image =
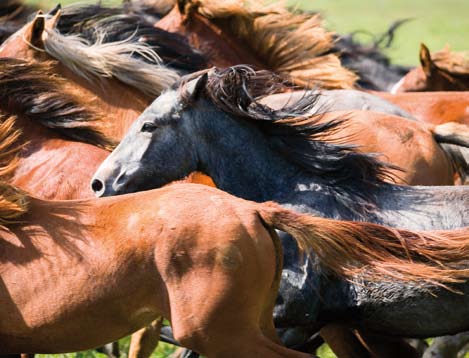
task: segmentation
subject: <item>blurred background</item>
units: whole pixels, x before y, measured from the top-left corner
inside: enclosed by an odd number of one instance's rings
[[[412,19],[400,27],[390,48],[385,51],[395,63],[406,65],[417,65],[419,45],[423,41],[433,52],[441,49],[448,44],[452,50],[461,51],[469,49],[469,0],[350,0],[289,0],[288,5],[304,9],[320,12],[325,20],[325,24],[327,28],[340,34],[357,32],[357,38],[366,43],[372,43],[374,35],[378,36],[387,30],[394,21],[402,19]],[[71,354],[53,355],[38,355],[39,358],[105,358],[105,355],[91,351]],[[47,10],[60,2],[62,6],[78,2],[75,0],[26,0],[26,2],[40,6],[43,10]],[[169,357],[174,350],[172,346],[161,343],[152,358]],[[120,341],[120,345],[123,352],[122,358],[126,358],[130,339],[126,338]],[[331,358],[336,357],[324,346],[318,353],[321,358]],[[107,4],[120,4],[122,0],[111,0],[101,2]],[[92,3],[97,1],[80,1],[80,3]]]
[[[409,18],[413,20],[406,23],[398,30],[394,41],[387,53],[395,63],[407,65],[418,65],[418,50],[420,42],[424,42],[432,52],[442,49],[447,43],[452,50],[460,51],[469,49],[468,43],[469,29],[469,0],[329,0],[288,0],[288,5],[310,10],[320,11],[325,19],[325,23],[328,28],[339,33],[348,33],[356,31],[363,31],[357,36],[363,41],[371,41],[371,36],[365,32],[378,35],[387,30],[390,24],[396,20]],[[33,4],[38,4],[46,10],[59,2],[63,5],[77,2],[77,0],[27,0],[26,2]],[[120,4],[121,0],[110,0],[103,3]]]

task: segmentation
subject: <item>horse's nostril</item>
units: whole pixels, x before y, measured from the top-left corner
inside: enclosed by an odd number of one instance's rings
[[[98,193],[102,190],[104,186],[102,182],[98,179],[94,179],[91,184],[91,186],[92,190],[96,193]]]

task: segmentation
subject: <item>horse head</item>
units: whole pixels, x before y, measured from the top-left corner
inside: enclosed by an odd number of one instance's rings
[[[420,49],[419,57],[421,66],[418,67],[412,70],[405,76],[398,83],[393,90],[393,93],[406,92],[439,91],[459,91],[468,89],[467,75],[460,75],[438,64],[436,60],[432,57],[428,48],[422,42]]]

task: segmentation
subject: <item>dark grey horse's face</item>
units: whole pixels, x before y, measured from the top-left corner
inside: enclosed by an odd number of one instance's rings
[[[159,187],[172,181],[184,178],[197,167],[197,155],[191,142],[190,114],[183,110],[181,97],[177,91],[169,91],[157,98],[139,117],[133,124],[122,141],[105,161],[100,166],[91,181],[91,187],[97,196],[111,196]],[[192,86],[188,86],[188,92]]]

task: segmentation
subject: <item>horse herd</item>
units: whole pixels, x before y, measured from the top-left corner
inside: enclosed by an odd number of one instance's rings
[[[252,4],[231,0],[127,0],[121,6],[73,5],[27,16],[31,10],[18,0],[6,0],[0,6],[0,358],[94,349],[133,333],[129,357],[148,358],[161,338],[185,348],[182,357],[311,357],[325,340],[338,357],[454,357],[469,340],[469,229],[469,191],[465,185],[469,179],[469,58],[445,49],[432,55],[423,44],[420,50],[421,67],[413,69],[392,65],[376,44],[368,47],[323,29],[320,14],[292,11],[278,4]],[[437,337],[429,348],[419,339]],[[438,349],[452,346],[451,355]],[[172,324],[162,329],[163,317]],[[118,353],[107,348],[110,357]]]

